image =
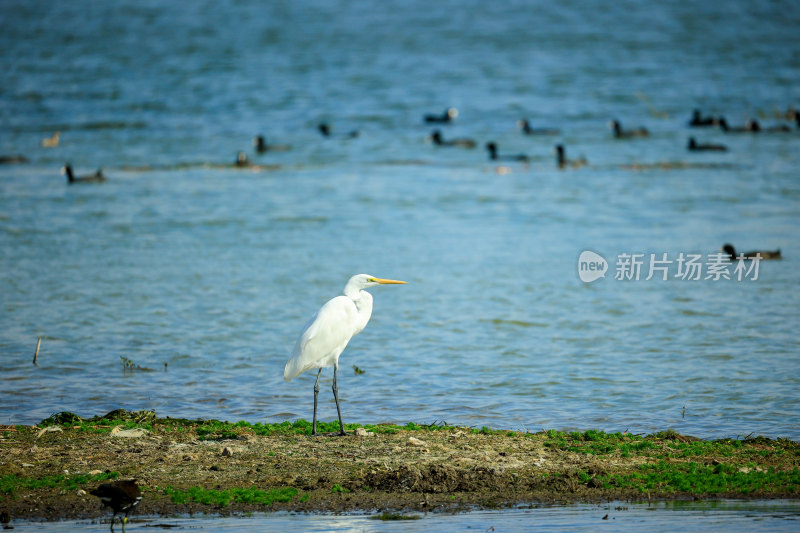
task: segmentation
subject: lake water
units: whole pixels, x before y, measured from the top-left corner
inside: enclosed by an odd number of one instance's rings
[[[156,410],[159,415],[262,422],[311,417],[313,374],[285,384],[282,368],[305,321],[356,272],[406,280],[409,285],[374,288],[374,319],[341,356],[340,394],[345,422],[449,423],[537,431],[544,428],[646,432],[668,429],[707,438],[750,435],[800,438],[800,132],[727,135],[716,128],[690,129],[686,124],[694,107],[738,125],[757,117],[765,127],[788,122],[777,115],[800,103],[800,8],[796,2],[619,3],[342,2],[35,2],[7,0],[0,5],[0,155],[24,154],[28,163],[0,165],[0,423],[35,423],[61,409],[94,416],[119,407]],[[746,249],[782,249],[784,261],[761,262],[756,280],[679,279],[673,262],[668,280],[647,278],[650,254],[676,261],[680,254],[715,254],[726,241]],[[450,105],[461,112],[453,124],[441,126],[444,138],[471,137],[481,145],[473,150],[433,146],[423,114],[443,112]],[[585,284],[578,277],[578,256],[590,249],[609,261],[605,279]],[[79,175],[103,167],[107,183],[68,186],[58,169],[68,161]],[[614,280],[620,254],[645,254],[640,280]],[[491,139],[507,154],[528,153],[529,164],[490,162],[482,145]],[[646,126],[649,138],[614,140],[607,123],[616,117],[627,128]],[[558,170],[552,153],[557,142],[589,166]],[[250,141],[259,132],[292,150],[256,155]],[[729,152],[691,153],[685,148],[689,136],[729,146]],[[524,136],[515,123],[525,116],[536,126],[559,128],[557,136]],[[334,420],[330,368],[325,372],[320,417]],[[315,127],[324,120],[339,134],[359,129],[359,138],[323,138]],[[261,167],[238,169],[231,165],[240,149]],[[59,146],[45,149],[39,142],[60,130]],[[145,369],[123,373],[122,357]],[[40,336],[39,366],[30,364]]]
[[[416,532],[440,531],[447,532],[475,531],[480,532],[525,531],[649,531],[655,533],[670,533],[689,523],[692,530],[712,531],[753,532],[796,531],[800,515],[800,508],[796,501],[781,500],[768,502],[748,501],[729,501],[646,503],[613,502],[600,504],[538,505],[529,508],[452,514],[443,513],[409,514],[420,518],[415,520],[381,521],[360,514],[330,515],[294,515],[285,513],[261,514],[245,517],[181,517],[145,519],[135,516],[128,522],[128,531],[139,531],[146,527],[152,530],[205,530],[225,533],[257,531]],[[45,530],[50,531],[104,531],[108,529],[107,521],[65,521],[57,523],[43,523],[20,522],[14,525],[21,531]]]

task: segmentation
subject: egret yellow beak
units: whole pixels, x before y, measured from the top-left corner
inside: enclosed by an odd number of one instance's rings
[[[373,278],[369,278],[370,283],[371,282],[375,282],[381,284],[405,284],[408,282],[403,281],[386,279],[378,278]]]

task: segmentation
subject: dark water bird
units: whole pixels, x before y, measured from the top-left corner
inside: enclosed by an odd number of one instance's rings
[[[489,155],[490,160],[520,161],[525,162],[529,160],[528,156],[524,154],[508,155],[502,155],[497,153],[497,146],[495,142],[488,142],[486,145]]]
[[[727,151],[728,149],[725,145],[708,143],[701,144],[696,141],[694,137],[690,137],[687,146],[688,150],[693,151]]]
[[[234,162],[235,166],[240,167],[249,167],[250,163],[246,153],[242,151],[238,151],[235,163]]]
[[[140,489],[136,483],[136,479],[127,479],[99,485],[96,489],[90,490],[89,493],[99,498],[104,506],[110,507],[113,511],[111,523],[111,531],[113,528],[116,514],[125,512],[125,516],[121,519],[124,531],[127,522],[129,513],[139,504],[142,498],[142,494]]]
[[[691,120],[689,122],[689,127],[708,127],[716,125],[718,123],[714,117],[710,116],[703,117],[699,109],[694,109]]]
[[[558,168],[562,169],[570,167],[573,168],[578,168],[588,164],[588,161],[583,157],[573,160],[567,158],[565,151],[564,146],[560,144],[555,146],[555,150],[557,158],[557,164]]]
[[[68,162],[62,169],[62,174],[67,175],[67,181],[69,184],[86,183],[97,183],[106,181],[106,178],[100,168],[93,174],[81,176],[75,176],[71,166]]]
[[[318,131],[325,137],[335,137],[331,130],[330,126],[326,123],[320,123],[318,126]],[[359,136],[359,130],[353,130],[343,135],[338,135],[338,137],[347,138],[355,138]]]
[[[758,129],[758,131],[762,131],[768,133],[787,133],[793,131],[788,125],[784,124],[780,124],[772,126],[762,127],[757,121],[754,120],[752,121]]]
[[[444,140],[440,131],[436,129],[431,135],[431,139],[434,145],[441,146],[448,146],[468,148],[473,148],[477,145],[475,141],[471,139],[465,138],[458,138],[450,140]]]
[[[0,164],[8,164],[25,163],[29,161],[25,156],[21,155],[2,155],[0,158]]]
[[[649,136],[649,132],[646,128],[642,127],[634,129],[628,130],[624,130],[618,120],[612,120],[609,126],[613,129],[614,137],[619,139],[626,138],[644,137]]]
[[[253,140],[253,144],[257,153],[261,154],[262,153],[269,151],[275,152],[280,151],[287,151],[292,148],[288,145],[282,145],[268,144],[265,137],[262,135],[257,135]]]
[[[778,260],[782,259],[782,255],[780,249],[773,251],[751,251],[741,254],[746,259],[751,259],[756,258],[757,254],[763,260]],[[737,254],[733,245],[727,243],[722,246],[722,251],[729,255],[730,260],[738,259],[739,255]]]
[[[517,121],[517,125],[524,134],[529,135],[556,135],[560,133],[559,129],[549,128],[532,128],[529,123],[528,119],[521,119]]]
[[[442,115],[428,114],[424,115],[424,122],[429,123],[449,123],[453,121],[457,117],[459,113],[456,108],[450,107],[444,111]]]
[[[730,126],[724,116],[721,116],[718,120],[719,125],[722,130],[727,133],[756,133],[761,131],[761,128],[758,122],[754,120],[747,121],[744,126]]]

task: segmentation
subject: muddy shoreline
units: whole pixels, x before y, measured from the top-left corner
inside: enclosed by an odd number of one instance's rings
[[[669,432],[644,437],[597,432],[573,433],[550,432],[531,433],[452,427],[347,426],[352,435],[310,437],[296,424],[270,427],[164,419],[102,421],[32,426],[0,426],[0,510],[14,519],[48,520],[97,518],[111,516],[88,491],[106,480],[136,478],[144,493],[137,515],[216,514],[278,511],[311,512],[379,512],[461,511],[540,503],[732,498],[800,498],[800,442],[764,439],[705,441]]]

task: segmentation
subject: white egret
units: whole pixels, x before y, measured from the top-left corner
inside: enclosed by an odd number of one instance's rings
[[[312,425],[312,435],[316,435],[317,402],[321,372],[324,367],[333,366],[334,370],[332,389],[336,405],[341,435],[345,434],[338,397],[337,380],[338,360],[351,338],[361,332],[367,324],[371,316],[373,305],[372,295],[363,289],[369,287],[384,284],[406,284],[402,281],[377,278],[366,274],[359,274],[350,278],[343,291],[343,295],[335,297],[324,304],[305,326],[296,343],[291,357],[285,366],[284,378],[287,382],[309,369],[319,369],[314,388],[314,407]]]

